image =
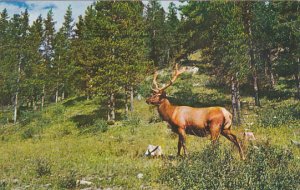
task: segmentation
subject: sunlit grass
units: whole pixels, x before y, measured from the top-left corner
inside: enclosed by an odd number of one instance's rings
[[[105,188],[140,189],[144,188],[153,189],[173,189],[173,187],[163,183],[159,180],[163,171],[171,165],[176,167],[180,163],[182,158],[175,156],[177,152],[177,136],[168,129],[166,124],[158,120],[153,120],[157,115],[156,109],[146,104],[144,99],[134,101],[134,112],[130,114],[129,120],[125,121],[120,118],[115,125],[110,125],[107,130],[85,131],[95,125],[96,120],[105,117],[101,111],[101,100],[97,97],[92,100],[86,100],[81,97],[74,97],[60,103],[50,105],[41,112],[34,115],[26,115],[29,121],[23,125],[8,125],[0,127],[0,188],[4,186],[9,189],[18,187],[32,189],[58,189],[76,187],[76,180],[84,179],[92,182],[92,187]],[[257,139],[254,144],[267,141],[272,145],[291,150],[295,154],[294,163],[299,162],[300,151],[297,147],[291,144],[291,140],[300,141],[299,134],[299,128],[285,124],[274,128],[258,126],[259,111],[277,105],[294,104],[294,100],[278,101],[270,101],[262,98],[263,108],[253,107],[253,99],[249,97],[242,97],[242,110],[243,122],[241,126],[233,126],[234,132],[243,140],[243,132],[247,130],[252,131]],[[183,104],[191,104],[191,106],[202,106],[217,105],[224,106],[230,110],[230,94],[219,90],[210,85],[208,76],[200,73],[187,80],[191,81],[191,95],[180,91],[180,87],[187,81],[180,81],[168,94],[177,98],[182,98]],[[205,155],[210,146],[210,137],[202,138],[187,136],[187,147],[191,155]],[[162,146],[164,156],[160,158],[145,158],[144,154],[149,144]],[[226,138],[220,137],[220,148],[228,150],[238,163],[240,159],[237,149]],[[181,95],[192,97],[194,99],[185,99]],[[244,142],[244,146],[246,150],[250,143]],[[138,174],[142,174],[143,178],[138,178]],[[124,112],[118,110],[123,116]]]

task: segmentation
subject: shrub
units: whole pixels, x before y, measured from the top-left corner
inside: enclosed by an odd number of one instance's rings
[[[40,138],[42,136],[40,135],[42,132],[42,127],[35,125],[31,126],[29,126],[25,128],[23,132],[21,134],[21,138],[25,140],[26,139],[28,139],[36,137]]]
[[[42,113],[38,111],[35,112],[31,111],[22,111],[20,115],[20,117],[19,121],[21,126],[25,126],[27,125],[34,120],[38,120],[37,121],[44,119],[42,117]]]
[[[65,112],[66,108],[62,105],[58,105],[54,108],[53,113],[53,114],[57,116],[61,115]]]
[[[28,139],[33,137],[35,133],[35,130],[33,128],[29,128],[25,130],[21,135],[22,139]]]
[[[94,125],[93,124],[94,132],[100,131],[98,132],[106,132],[108,129],[108,125],[107,121],[106,121],[102,119],[96,119]]]
[[[131,134],[135,134],[136,133],[136,129],[141,123],[141,118],[135,114],[131,114],[125,121],[124,119],[124,123],[126,126],[130,126],[131,127],[130,130]]]
[[[7,182],[4,180],[0,180],[0,190],[4,190],[7,189]]]
[[[107,121],[106,121],[102,119],[98,119],[94,120],[94,123],[90,126],[86,126],[79,128],[81,129],[81,133],[95,133],[100,132],[102,133],[107,131],[108,129],[108,125]]]
[[[258,114],[259,116],[259,124],[264,127],[277,127],[286,124],[295,124],[299,123],[300,117],[300,105],[284,105],[282,106],[272,108],[274,109],[267,108],[259,110]]]
[[[36,160],[35,161],[35,170],[38,177],[41,177],[46,175],[50,175],[51,173],[51,166],[49,162],[46,159],[40,158]]]
[[[66,176],[60,176],[58,183],[60,188],[72,189],[76,187],[76,173],[73,169],[72,171],[69,171]]]
[[[157,123],[162,121],[161,116],[160,118],[159,114],[152,114],[150,118],[148,120],[149,123]]]
[[[137,93],[141,95],[142,97],[146,98],[150,96],[151,94],[151,87],[152,81],[148,81],[146,80],[142,82],[141,82],[139,86],[137,88]]]
[[[124,120],[125,125],[132,126],[136,126],[140,125],[141,121],[141,118],[135,114],[131,114],[131,116],[130,114],[126,120]]]
[[[273,147],[266,143],[256,146],[250,146],[248,152],[246,161],[242,161],[233,157],[232,152],[227,148],[225,149],[209,147],[200,153],[196,153],[185,159],[179,160],[179,164],[173,167],[171,163],[161,175],[160,180],[175,189],[295,189],[299,188],[299,184],[300,176],[299,171],[300,167],[298,165],[291,167],[294,163],[292,151],[281,149],[277,147]]]

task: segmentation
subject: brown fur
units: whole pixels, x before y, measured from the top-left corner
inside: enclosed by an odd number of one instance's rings
[[[186,134],[188,134],[202,137],[206,136],[210,134],[212,142],[215,143],[218,139],[221,134],[236,145],[239,150],[240,155],[243,160],[244,158],[243,151],[235,135],[230,130],[232,122],[232,117],[231,113],[222,107],[217,107],[197,108],[186,106],[178,106],[172,105],[166,97],[166,93],[162,90],[158,91],[153,93],[154,94],[145,101],[149,104],[152,104],[157,106],[160,115],[164,121],[168,122],[172,129],[172,131],[176,132],[179,136],[178,145],[178,155],[180,155],[181,149],[183,147],[185,156],[187,153],[187,151],[185,143],[186,139]]]

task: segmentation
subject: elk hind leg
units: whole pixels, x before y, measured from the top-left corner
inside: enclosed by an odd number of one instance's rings
[[[178,156],[180,156],[181,149],[183,146],[184,154],[185,155],[187,155],[186,140],[186,134],[184,129],[179,129],[178,132],[179,137],[178,142]]]
[[[211,123],[210,126],[209,130],[210,130],[212,144],[215,145],[219,138],[221,129],[221,124],[215,123]]]
[[[241,157],[244,161],[245,159],[244,154],[240,144],[237,139],[237,137],[233,134],[232,133],[229,129],[226,129],[222,131],[221,134],[229,140],[235,144],[235,147],[236,145],[238,149]]]

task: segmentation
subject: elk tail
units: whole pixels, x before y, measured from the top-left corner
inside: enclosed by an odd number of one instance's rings
[[[232,114],[224,108],[222,108],[222,111],[224,116],[224,120],[223,129],[228,130],[231,128],[232,122]]]

